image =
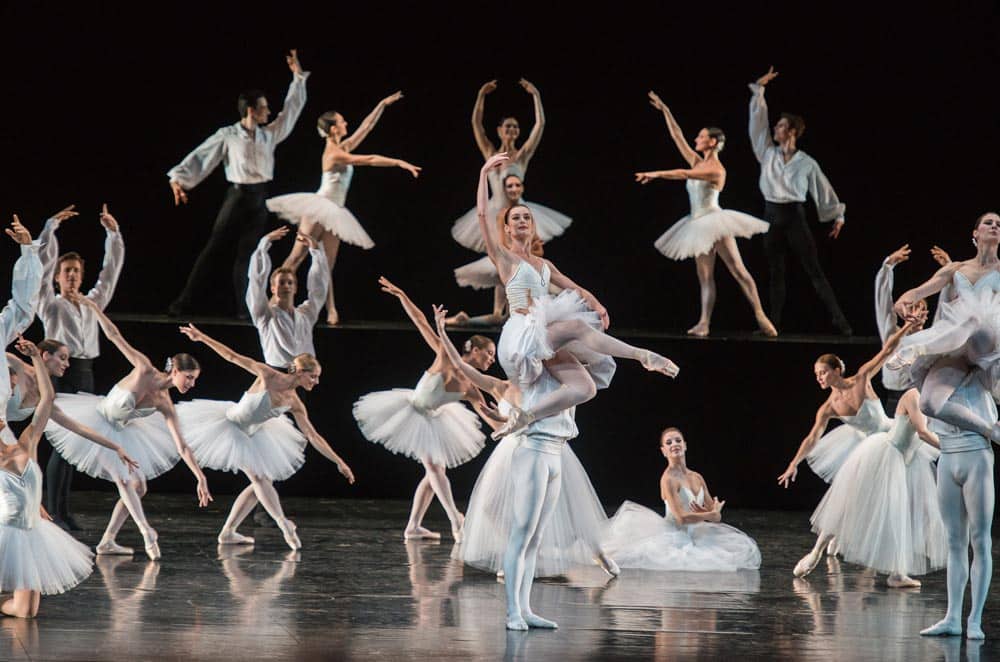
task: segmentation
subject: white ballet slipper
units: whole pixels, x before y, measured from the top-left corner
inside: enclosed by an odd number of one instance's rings
[[[122,546],[118,544],[113,540],[102,540],[95,548],[96,555],[114,555],[127,556],[134,555],[134,549],[129,547]]]
[[[280,527],[285,541],[292,550],[296,550],[301,549],[302,546],[299,538],[297,534],[297,527],[290,519],[285,519]]]
[[[822,557],[823,549],[812,551],[801,559],[796,565],[793,571],[793,575],[800,578],[808,575],[815,569]]]
[[[513,617],[508,617],[506,623],[506,629],[516,631],[528,631],[528,624],[522,616],[518,615]]]
[[[921,582],[910,577],[904,574],[893,574],[887,577],[887,586],[891,588],[917,588],[921,587]]]
[[[679,367],[667,358],[649,350],[644,350],[640,360],[641,364],[649,371],[659,372],[669,377],[674,378],[679,374]]]
[[[958,623],[946,620],[942,620],[934,625],[920,631],[921,636],[960,636],[962,633],[962,626]]]
[[[158,542],[158,534],[153,528],[148,528],[142,533],[144,541],[144,545],[147,556],[154,561],[161,559],[161,554]]]
[[[551,629],[558,629],[558,624],[555,622],[541,617],[529,611],[521,613],[524,621],[530,628]]]
[[[431,531],[423,527],[416,527],[412,529],[407,528],[404,532],[404,541],[409,540],[441,540],[441,533]]]
[[[223,530],[219,535],[217,540],[219,545],[238,544],[254,545],[255,541],[253,537],[243,535],[234,530]]]
[[[506,422],[503,426],[493,432],[491,436],[493,440],[498,441],[508,435],[516,433],[530,425],[535,419],[534,415],[515,406],[512,406]]]

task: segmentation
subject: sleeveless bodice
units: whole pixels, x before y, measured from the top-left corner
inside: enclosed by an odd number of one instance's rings
[[[904,461],[907,465],[911,462],[918,449],[923,442],[916,433],[916,430],[912,422],[906,414],[899,414],[895,419],[888,436],[887,442],[894,447],[903,455]]]
[[[687,486],[682,486],[680,490],[682,498],[684,512],[691,512],[690,503],[692,502],[696,503],[700,506],[704,506],[704,490],[702,487],[697,494],[693,493]],[[680,526],[669,506],[668,502],[664,500],[665,514],[665,519],[673,525]]]
[[[333,170],[322,172],[320,189],[316,193],[329,199],[341,207],[345,205],[346,198],[350,185],[354,169],[353,165],[348,164],[335,166]]]
[[[978,295],[984,292],[993,293],[1000,292],[1000,272],[995,270],[981,277],[973,284],[966,275],[958,271],[954,272],[953,283],[956,295],[960,296],[972,294],[973,295]]]
[[[510,312],[529,309],[532,301],[547,295],[551,273],[547,263],[543,263],[542,269],[540,273],[529,263],[522,260],[518,265],[514,273],[505,285]]]
[[[720,210],[719,201],[719,197],[720,191],[716,190],[706,180],[690,179],[686,179],[686,189],[688,193],[691,210],[691,216],[695,218],[711,212]]]
[[[30,407],[22,408],[21,403],[23,399],[23,391],[20,384],[14,386],[11,395],[6,404],[6,420],[9,422],[16,422],[25,420],[33,414],[35,407]]]
[[[442,405],[460,401],[464,394],[460,392],[451,392],[446,390],[442,373],[433,373],[425,372],[415,387],[411,402],[412,406],[419,410],[427,413],[432,412]]]
[[[879,432],[888,431],[892,425],[892,421],[885,413],[880,401],[876,399],[866,399],[856,414],[852,416],[838,416],[842,421],[866,436]]]
[[[97,405],[97,411],[109,422],[119,428],[123,428],[130,421],[134,419],[149,416],[155,413],[156,409],[152,407],[136,409],[135,394],[116,385],[109,392]]]
[[[29,459],[22,475],[6,470],[0,470],[0,525],[32,530],[38,521],[40,516],[39,508],[41,500],[42,472],[34,460]]]
[[[290,406],[273,407],[269,393],[266,389],[255,393],[245,392],[239,401],[229,408],[226,412],[226,419],[240,427],[247,435],[253,435],[263,422],[282,415],[289,410]]]

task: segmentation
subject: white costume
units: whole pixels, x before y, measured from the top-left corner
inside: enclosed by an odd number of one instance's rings
[[[11,284],[12,298],[0,312],[0,336],[6,349],[33,321],[37,305],[43,270],[38,253],[38,242],[28,245],[20,245],[21,255],[14,264]],[[0,351],[0,402],[6,403],[11,395],[11,385],[9,375],[9,367],[5,351]]]
[[[878,432],[887,432],[892,424],[892,419],[888,418],[880,402],[874,399],[866,399],[854,416],[838,416],[844,424],[823,435],[807,455],[806,459],[812,471],[829,484],[848,457],[865,438]]]
[[[748,238],[756,234],[767,232],[770,224],[757,218],[741,212],[721,208],[718,202],[720,191],[714,188],[706,180],[688,179],[685,184],[689,196],[691,212],[673,225],[657,239],[654,245],[666,257],[676,260],[681,260],[707,254],[718,240],[728,237]]]
[[[322,172],[320,189],[315,193],[299,193],[283,195],[271,198],[266,201],[267,209],[294,224],[298,224],[304,219],[318,224],[345,242],[366,249],[372,248],[374,243],[356,218],[345,206],[346,199],[354,169],[353,165],[336,165],[333,170]]]

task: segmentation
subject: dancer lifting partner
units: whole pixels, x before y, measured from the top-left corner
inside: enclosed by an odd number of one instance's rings
[[[268,209],[294,224],[300,225],[299,232],[321,242],[325,249],[331,275],[326,295],[327,323],[333,325],[339,324],[339,314],[335,305],[332,276],[341,240],[368,250],[373,247],[374,243],[353,214],[344,206],[353,175],[354,166],[398,167],[408,171],[415,178],[419,176],[421,168],[401,159],[372,154],[363,155],[353,153],[377,123],[385,109],[403,97],[402,92],[396,92],[380,101],[352,135],[347,135],[348,124],[341,113],[334,111],[323,113],[317,121],[317,130],[326,143],[321,160],[321,184],[317,193],[298,193],[279,196],[267,200]],[[296,243],[282,266],[295,272],[308,252],[305,245]]]
[[[696,136],[693,150],[687,143],[680,128],[669,109],[652,90],[648,95],[652,106],[662,112],[671,137],[690,168],[636,173],[636,180],[644,185],[655,179],[685,179],[692,212],[676,223],[655,242],[656,248],[667,257],[676,260],[694,257],[701,290],[701,313],[698,323],[686,332],[690,335],[707,336],[716,299],[716,289],[714,275],[716,256],[720,257],[750,303],[761,332],[770,337],[777,336],[777,331],[763,310],[755,281],[746,268],[735,241],[736,237],[745,238],[768,231],[768,224],[747,214],[720,208],[718,198],[725,185],[727,173],[719,157],[725,143],[725,136],[721,129],[712,127],[702,128]]]

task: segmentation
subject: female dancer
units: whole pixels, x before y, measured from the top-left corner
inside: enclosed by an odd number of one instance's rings
[[[441,536],[424,528],[420,523],[434,493],[446,511],[456,543],[461,541],[464,517],[455,504],[446,470],[461,465],[479,454],[485,442],[478,418],[458,402],[467,400],[479,414],[499,421],[499,416],[490,409],[474,384],[447,359],[443,345],[424,315],[402,290],[383,277],[379,279],[382,290],[398,298],[404,310],[435,354],[435,359],[413,390],[399,389],[370,393],[361,397],[354,405],[353,412],[363,436],[370,441],[384,445],[390,451],[408,456],[422,463],[426,474],[417,487],[403,539],[436,538]],[[472,336],[463,358],[482,370],[488,369],[495,359],[494,342],[482,336]]]
[[[746,214],[720,208],[717,201],[726,181],[726,171],[718,157],[725,144],[725,134],[719,128],[703,128],[696,136],[693,149],[687,144],[682,132],[669,109],[654,92],[649,92],[650,105],[662,111],[671,136],[690,168],[636,173],[636,180],[643,185],[657,178],[686,180],[692,212],[676,223],[655,242],[656,248],[667,257],[676,260],[694,257],[701,290],[701,314],[698,323],[686,332],[690,335],[708,336],[716,295],[714,273],[716,257],[720,257],[750,303],[760,330],[767,336],[774,337],[778,332],[763,311],[755,281],[744,265],[735,238],[746,238],[768,231],[768,223]]]
[[[535,577],[562,575],[572,565],[585,565],[595,562],[610,575],[617,576],[620,571],[617,564],[601,547],[601,537],[607,522],[607,516],[584,468],[568,444],[562,446],[562,488],[538,554]],[[513,481],[511,466],[513,454],[523,438],[519,435],[508,435],[494,449],[480,473],[470,497],[460,556],[466,564],[503,575],[503,559],[513,518]],[[500,414],[506,414],[511,403],[520,404],[520,391],[509,381],[495,378],[482,372],[463,358],[448,337],[445,329],[447,311],[435,305],[435,318],[441,343],[449,360],[478,388],[493,397],[499,404]]]
[[[219,544],[254,544],[253,538],[239,534],[236,530],[259,501],[280,529],[286,542],[293,551],[301,548],[295,524],[285,517],[273,481],[286,479],[297,471],[304,462],[303,450],[307,441],[326,458],[335,463],[339,472],[353,485],[354,479],[351,469],[314,428],[295,389],[301,387],[311,391],[319,382],[321,367],[313,355],[301,354],[295,357],[287,372],[281,372],[238,353],[189,324],[179,330],[193,341],[203,343],[221,357],[255,376],[254,382],[237,403],[205,400],[197,400],[179,405],[178,409],[196,459],[202,466],[223,471],[243,472],[252,483],[236,499],[218,538]],[[283,415],[290,411],[301,433]]]
[[[540,391],[529,409],[514,406],[506,424],[492,434],[495,440],[523,428],[536,419],[551,416],[594,397],[597,387],[607,387],[615,368],[613,357],[636,359],[648,370],[660,372],[673,378],[679,370],[670,360],[648,350],[634,347],[603,333],[609,323],[608,312],[592,294],[558,271],[551,261],[534,257],[530,251],[535,232],[533,218],[529,209],[522,206],[511,207],[505,214],[504,232],[512,245],[508,248],[489,234],[487,215],[487,176],[490,171],[503,166],[509,159],[505,153],[491,156],[481,170],[477,200],[478,218],[489,256],[505,285],[511,316],[504,325],[498,348],[499,360],[506,373],[523,391],[546,370],[564,387]],[[565,290],[555,297],[548,296],[549,282]]]
[[[0,515],[0,591],[12,591],[14,596],[0,604],[0,611],[9,616],[28,618],[37,616],[41,595],[62,593],[77,585],[92,572],[92,552],[50,521],[41,506],[42,472],[37,462],[37,447],[52,410],[55,393],[39,349],[31,343],[22,339],[17,342],[18,350],[29,356],[38,375],[39,398],[30,424],[14,444],[0,444],[0,498],[3,504]]]
[[[50,421],[45,432],[53,446],[76,468],[94,477],[114,482],[120,495],[103,536],[96,549],[98,554],[132,554],[134,550],[116,544],[116,536],[130,514],[143,536],[146,554],[154,561],[160,558],[157,532],[148,524],[141,501],[147,490],[147,481],[171,469],[179,460],[183,460],[196,479],[199,506],[204,507],[212,500],[207,480],[182,436],[176,412],[169,394],[171,387],[184,394],[193,387],[200,373],[200,367],[195,358],[182,352],[168,359],[164,372],[156,369],[147,357],[128,343],[117,327],[91,298],[74,295],[71,302],[91,309],[106,336],[133,366],[132,370],[103,397],[84,393],[59,395],[60,406],[69,418],[79,421],[123,447],[138,462],[138,468],[133,474],[119,464],[119,458],[109,450],[96,448],[80,434]]]
[[[317,123],[318,132],[326,142],[321,162],[321,185],[317,193],[301,193],[278,196],[267,200],[268,209],[294,224],[300,224],[299,232],[322,242],[331,272],[331,279],[327,297],[327,323],[333,325],[339,324],[339,315],[335,305],[332,276],[341,240],[368,250],[373,247],[374,243],[354,216],[344,205],[355,165],[403,168],[417,178],[422,169],[403,160],[374,154],[364,155],[353,153],[379,120],[385,108],[402,98],[402,92],[397,92],[380,101],[352,135],[347,136],[347,122],[339,112],[329,111],[321,115]],[[282,266],[296,271],[309,250],[307,245],[297,242]]]
[[[742,569],[759,569],[761,562],[760,552],[754,540],[736,528],[721,523],[721,513],[725,503],[709,493],[706,482],[700,474],[689,469],[686,463],[687,442],[678,427],[668,427],[661,433],[660,450],[669,463],[660,480],[660,490],[667,514],[663,517],[645,507],[629,501],[625,502],[610,521],[606,546],[622,567],[674,571],[734,571]]]

